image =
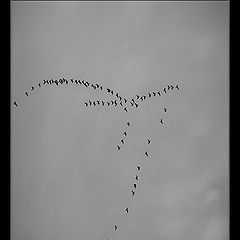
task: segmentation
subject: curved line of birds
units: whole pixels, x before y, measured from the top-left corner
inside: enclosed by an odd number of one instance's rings
[[[77,80],[61,78],[62,79],[56,80],[51,79],[47,80],[43,79],[43,82],[39,82],[37,85],[39,89],[44,85],[52,85],[54,84],[58,86],[64,84],[68,85],[70,83],[83,86],[87,88],[91,88],[94,90],[105,90],[109,94],[118,98],[113,100],[108,101],[96,100],[89,100],[84,102],[86,107],[107,106],[105,107],[114,106],[121,106],[124,112],[129,112],[129,107],[133,107],[138,108],[144,101],[148,99],[156,96],[160,97],[162,94],[166,94],[170,91],[174,89],[179,90],[179,85],[175,85],[169,84],[161,90],[157,91],[152,91],[142,95],[137,94],[136,96],[129,100],[123,97],[117,92],[109,88],[105,88],[101,85],[97,83],[93,84],[90,83],[84,79],[81,78]],[[138,165],[136,166],[137,172],[135,175],[135,180],[132,185],[131,192],[131,196],[134,197],[138,186],[137,182],[139,181],[139,173],[143,166]],[[120,139],[120,143],[117,146],[117,150],[119,151],[125,143],[126,138],[128,134],[126,130],[123,132],[124,138]],[[30,91],[26,91],[25,94],[27,96],[37,87],[31,86]],[[145,157],[149,157],[149,152],[145,150],[144,155]],[[118,230],[119,226],[115,224],[114,227],[114,231]],[[152,142],[148,137],[146,140],[148,145]],[[129,207],[125,207],[125,213],[129,213]],[[129,121],[126,123],[129,128],[132,125]],[[14,100],[14,105],[18,108],[18,103]],[[159,122],[164,125],[163,118],[162,117]],[[168,109],[164,107],[163,109],[165,113]]]

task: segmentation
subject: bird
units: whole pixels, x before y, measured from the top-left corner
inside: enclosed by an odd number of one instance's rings
[[[73,83],[73,79],[69,80],[72,82],[70,83]]]
[[[122,104],[122,100],[120,103],[121,106],[124,106]]]
[[[121,143],[124,144],[124,140],[122,139],[121,138]]]
[[[130,126],[130,122],[127,122],[127,125]]]
[[[161,96],[160,92],[159,90],[157,94],[160,96]]]
[[[137,181],[139,180],[138,175],[135,176],[135,177]]]
[[[148,92],[148,96],[151,97],[151,94],[149,93]]]
[[[149,145],[151,141],[148,139],[147,140]]]
[[[166,90],[170,90],[170,85],[168,85],[168,89]]]
[[[167,108],[164,108],[164,112],[168,111],[167,110]]]
[[[116,97],[119,97],[118,93],[116,93]]]
[[[120,150],[120,146],[117,145],[118,150]]]
[[[128,101],[126,100],[128,99],[124,98],[125,103]]]
[[[120,96],[119,98],[121,102],[122,98],[122,97]]]
[[[99,84],[94,84],[98,87],[96,88],[99,88]]]
[[[77,80],[73,81],[75,82],[75,84],[81,83]]]
[[[100,87],[101,91],[103,88],[101,85]]]
[[[83,80],[82,82],[80,79],[77,81],[79,84],[83,84]]]
[[[144,95],[143,97],[145,101],[146,97],[146,96]]]
[[[132,196],[134,196],[135,192],[134,191],[130,191],[132,192]]]
[[[107,101],[108,107],[110,105],[109,101],[108,103]]]
[[[123,109],[127,112],[128,112],[126,107]]]
[[[134,103],[135,101],[133,97],[131,101]]]
[[[117,230],[117,226],[115,224],[114,229]]]
[[[171,86],[171,90],[173,90],[174,86],[173,85],[169,85]]]
[[[137,186],[134,182],[133,186],[136,190],[136,186]]]
[[[179,90],[179,85],[174,86]]]
[[[127,207],[125,210],[128,214],[129,210]]]
[[[161,118],[160,122],[163,124],[163,119]]]
[[[96,106],[96,102],[94,100],[93,105]]]
[[[145,153],[146,156],[149,156],[147,150]]]
[[[89,99],[89,105],[91,106],[92,103]]]
[[[113,89],[111,92],[112,96],[113,94]]]
[[[28,96],[28,92],[25,92],[26,96]]]
[[[88,103],[86,102],[85,101],[85,105],[88,106]]]
[[[104,101],[102,101],[102,105],[104,106]]]
[[[163,91],[166,93],[167,93],[166,90],[166,89],[165,87]]]
[[[125,132],[124,130],[124,135],[127,136],[126,130]]]
[[[133,102],[130,102],[131,106],[133,106]]]
[[[31,86],[31,90],[35,89],[33,88],[35,87]]]
[[[139,98],[142,100],[140,101],[143,101],[143,97]]]
[[[18,107],[18,103],[17,105],[16,101],[14,101],[14,105]]]
[[[56,80],[54,82],[58,87],[58,81]]]
[[[98,105],[101,103],[99,102],[101,101],[97,100]]]
[[[155,97],[156,93],[154,92],[152,92]]]
[[[137,166],[138,171],[142,168],[139,166]]]
[[[111,91],[108,87],[107,90],[108,92],[112,92]]]
[[[44,86],[47,82],[47,80],[43,79],[43,84]]]
[[[69,81],[68,83],[68,80],[65,81],[68,86]]]
[[[41,83],[38,83],[38,86],[41,87]]]
[[[135,105],[137,108],[139,106],[136,102]]]
[[[136,96],[138,100],[140,96],[138,95],[136,95]]]

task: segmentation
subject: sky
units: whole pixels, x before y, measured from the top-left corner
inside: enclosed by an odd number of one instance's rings
[[[11,106],[11,240],[103,240],[108,239],[123,240],[229,240],[229,230],[229,71],[229,21],[228,2],[217,2],[23,2],[13,1],[11,5],[11,102],[18,102],[18,107]],[[179,85],[179,90],[175,89],[167,94],[146,100],[142,105],[126,113],[118,108],[85,107],[84,100],[110,100],[109,94],[77,86],[44,86],[38,89],[36,85],[44,79],[59,79],[63,77],[77,79],[83,78],[92,83],[99,83],[114,90],[129,99],[137,95],[159,90],[170,84]],[[137,170],[135,165],[141,165],[135,197],[130,196]],[[124,130],[129,133],[120,151],[115,148],[123,137]],[[126,126],[127,121],[131,121],[131,127]],[[145,151],[149,151],[149,157],[144,156]],[[129,214],[123,210],[129,206]],[[163,107],[167,107],[167,112],[163,113]],[[151,144],[147,144],[147,138],[151,139]],[[35,86],[34,91],[30,92],[31,86]],[[163,117],[164,124],[158,122]],[[115,223],[119,229],[114,230]],[[30,96],[24,95],[27,90]]]

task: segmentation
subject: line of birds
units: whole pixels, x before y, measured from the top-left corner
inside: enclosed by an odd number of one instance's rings
[[[137,187],[137,183],[135,181],[132,186],[133,186],[133,188],[135,189],[131,190],[131,195],[132,197],[135,196],[136,191]],[[135,180],[138,181],[139,181],[139,174],[136,174],[135,176]],[[136,166],[138,172],[140,171],[142,167],[139,165]],[[129,213],[129,207],[126,207],[125,210],[126,213]],[[116,231],[118,229],[118,225],[114,225],[114,230]],[[151,140],[147,138],[146,141],[147,139],[147,141],[148,146],[151,142]],[[148,158],[149,156],[148,151],[144,151],[146,152],[144,153]],[[125,133],[124,131],[125,135],[127,135],[126,132]],[[130,124],[129,121],[128,123]]]

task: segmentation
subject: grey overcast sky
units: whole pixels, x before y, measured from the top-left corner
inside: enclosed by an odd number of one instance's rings
[[[23,2],[13,1],[11,5],[11,101],[18,101],[19,107],[11,107],[11,240],[103,240],[108,239],[121,240],[228,240],[229,195],[229,117],[229,11],[227,2],[39,2]],[[63,77],[76,79],[83,77],[93,83],[98,82],[117,91],[127,98],[161,89],[170,83],[174,85],[179,84],[180,88],[160,97],[149,99],[138,108],[126,113],[117,108],[85,108],[83,102],[87,100],[110,99],[107,93],[74,86],[46,86],[34,89],[27,97],[24,93],[44,79],[59,79]],[[131,192],[137,164],[142,165],[136,195],[132,199]],[[116,150],[125,130],[129,133],[120,152]],[[126,121],[131,121],[132,127],[126,128]],[[147,145],[146,138],[152,139],[151,144]],[[149,152],[149,158],[144,157],[145,150]],[[124,209],[129,206],[129,214],[125,214]],[[160,118],[164,118],[164,124],[159,123]],[[114,232],[114,224],[120,227]],[[167,112],[163,113],[163,107],[167,107]]]

